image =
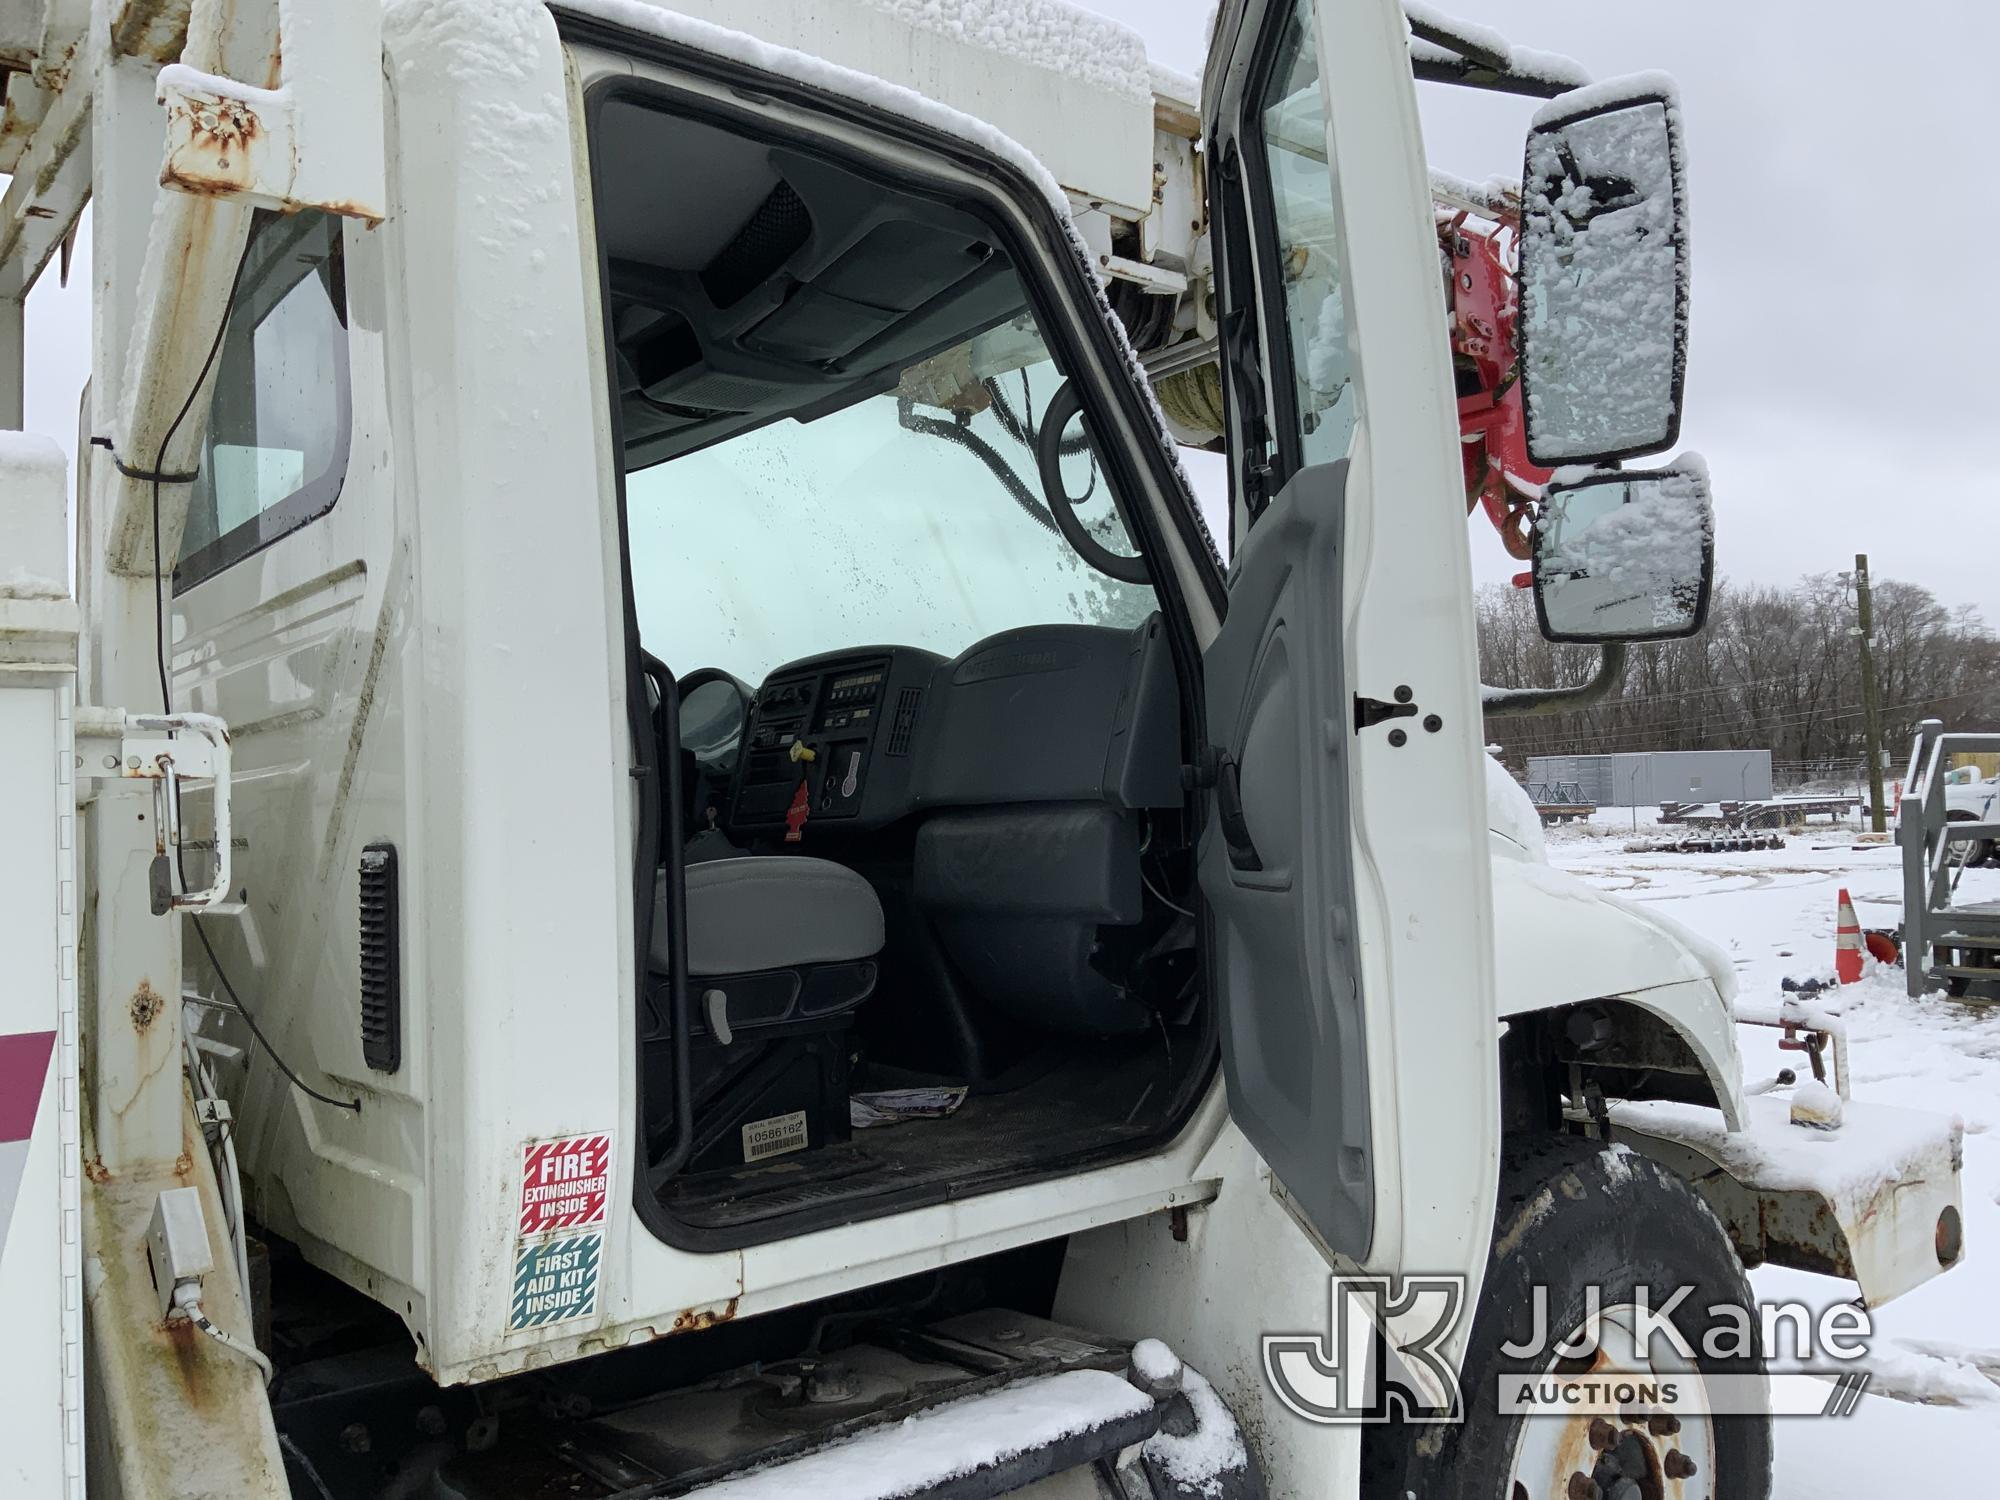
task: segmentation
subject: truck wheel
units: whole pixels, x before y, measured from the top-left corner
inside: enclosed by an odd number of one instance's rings
[[[1768,1415],[1716,1417],[1635,1402],[1616,1415],[1526,1415],[1497,1409],[1502,1377],[1616,1376],[1642,1383],[1676,1382],[1682,1390],[1709,1375],[1763,1373],[1761,1355],[1734,1353],[1734,1338],[1716,1354],[1703,1347],[1715,1306],[1745,1308],[1752,1331],[1758,1324],[1745,1275],[1722,1226],[1693,1190],[1674,1173],[1637,1154],[1569,1136],[1512,1148],[1503,1164],[1493,1248],[1462,1371],[1463,1424],[1370,1429],[1363,1487],[1372,1500],[1624,1500],[1767,1500],[1773,1447]],[[1693,1351],[1689,1359],[1664,1335],[1635,1351],[1631,1334],[1641,1302],[1656,1314],[1683,1285],[1692,1289],[1667,1316]],[[1553,1341],[1570,1341],[1585,1324],[1589,1287],[1598,1289],[1604,1333],[1600,1350],[1564,1360],[1554,1353]],[[1536,1328],[1538,1287],[1550,1341],[1549,1352],[1520,1358],[1501,1348],[1528,1344]]]

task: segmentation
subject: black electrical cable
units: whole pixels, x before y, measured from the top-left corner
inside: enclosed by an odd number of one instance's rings
[[[190,922],[217,976],[234,1009],[245,1021],[256,1040],[284,1076],[297,1088],[308,1097],[336,1108],[359,1112],[362,1106],[358,1100],[345,1100],[320,1092],[304,1082],[285,1061],[265,1035],[251,1011],[244,1005],[230,981],[198,918],[190,915]]]
[[[162,438],[150,473],[152,538],[154,559],[156,661],[164,715],[173,713],[165,639],[164,571],[161,545],[160,492],[165,456],[171,441],[190,412],[211,371],[225,340],[233,307],[254,238],[254,231],[235,267],[219,325],[200,370],[180,408]]]
[[[944,439],[967,449],[994,475],[1024,512],[1051,533],[1060,534],[1055,521],[1041,503],[1036,500],[1026,486],[999,452],[965,424],[918,415],[909,396],[898,396],[898,423],[907,430]]]
[[[160,527],[160,495],[161,473],[167,448],[201,391],[225,341],[229,320],[254,238],[254,229],[251,242],[246,244],[233,275],[219,327],[193,385],[161,441],[151,472],[152,531],[154,559],[156,661],[164,715],[173,714],[165,634],[164,574]],[[277,1051],[233,987],[198,917],[190,912],[189,921],[236,1013],[242,1016],[255,1039],[287,1080],[309,1097],[334,1107],[360,1112],[360,1101],[335,1098],[307,1085]],[[184,869],[179,870],[183,891],[188,885]],[[176,847],[177,868],[183,851]]]
[[[1032,419],[1033,405],[1028,373],[1025,367],[1022,372],[1024,394],[1022,414],[1017,415],[1009,404],[998,379],[986,378],[980,382],[988,394],[996,419],[1007,435],[1031,450],[1035,447],[1037,434]],[[1075,436],[1063,439],[1061,450],[1064,456],[1072,456],[1089,450],[1088,433],[1080,431]]]

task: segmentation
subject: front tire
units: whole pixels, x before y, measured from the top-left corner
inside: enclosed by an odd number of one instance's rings
[[[1387,1426],[1368,1430],[1363,1493],[1378,1500],[1641,1500],[1665,1494],[1692,1500],[1767,1500],[1772,1452],[1769,1416],[1682,1416],[1678,1421],[1502,1413],[1497,1399],[1503,1376],[1588,1373],[1591,1361],[1509,1356],[1502,1348],[1531,1338],[1539,1286],[1551,1336],[1562,1340],[1586,1320],[1586,1288],[1596,1287],[1607,1314],[1640,1298],[1657,1311],[1682,1285],[1693,1288],[1668,1317],[1694,1351],[1688,1374],[1762,1374],[1761,1355],[1705,1350],[1711,1307],[1732,1305],[1757,1318],[1743,1270],[1719,1221],[1683,1179],[1645,1157],[1574,1137],[1551,1137],[1511,1147],[1503,1164],[1492,1251],[1462,1370],[1464,1423],[1438,1426]]]

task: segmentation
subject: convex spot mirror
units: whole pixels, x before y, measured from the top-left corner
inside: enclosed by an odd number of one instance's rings
[[[692,753],[698,766],[710,774],[728,774],[733,770],[738,748],[747,723],[750,692],[739,680],[718,670],[693,673],[681,684],[679,708],[679,738],[682,748]]]
[[[1560,642],[1658,641],[1698,633],[1706,617],[1713,573],[1713,513],[1706,467],[1696,455],[1684,455],[1671,468],[1653,471],[1601,473],[1568,482],[1559,474],[1546,492],[1534,536],[1533,577],[1540,629],[1546,638]]]
[[[1551,101],[1536,115],[1525,152],[1520,250],[1520,363],[1529,457],[1542,466],[1608,462],[1665,449],[1678,439],[1682,398],[1689,272],[1686,195],[1678,102],[1670,79],[1648,73],[1571,92]]]

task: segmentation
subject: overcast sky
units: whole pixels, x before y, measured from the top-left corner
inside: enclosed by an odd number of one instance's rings
[[[1926,0],[1887,6],[1807,0],[1443,0],[1435,7],[1497,29],[1517,44],[1571,55],[1597,78],[1656,68],[1674,75],[1682,89],[1689,157],[1694,272],[1684,445],[1708,457],[1716,492],[1719,570],[1736,579],[1786,583],[1802,573],[1848,568],[1856,551],[1869,553],[1873,574],[1920,582],[1951,604],[1976,604],[2000,626],[2000,394],[1986,370],[1996,363],[1995,283],[2000,277],[2000,171],[1993,61],[2000,53],[2000,7],[1989,0]],[[1517,176],[1531,101],[1420,83],[1430,163],[1462,177]],[[1137,29],[1158,62],[1198,75],[1211,0],[1088,0],[1090,7]],[[1488,529],[1475,533],[1475,569],[1488,580],[1514,571]]]
[[[1993,58],[2000,55],[2000,7],[1985,0],[1926,0],[1887,7],[1809,0],[1478,0],[1440,6],[1503,32],[1515,43],[1572,55],[1599,78],[1656,67],[1674,74],[1683,89],[1692,187],[1694,287],[1684,444],[1708,456],[1717,495],[1719,568],[1731,578],[1772,582],[1849,566],[1855,551],[1868,551],[1875,574],[1923,583],[1949,604],[1977,604],[2000,626],[2000,421],[1994,416],[1994,283],[2000,272],[2000,171],[1995,171]],[[29,299],[27,426],[71,442],[88,355],[84,276],[59,293],[51,274]],[[1530,101],[1420,84],[1431,163],[1460,176],[1517,175]],[[1093,8],[1135,27],[1156,59],[1189,74],[1200,72],[1209,0],[1089,0]],[[1483,579],[1513,571],[1488,530],[1475,531],[1475,567]]]

